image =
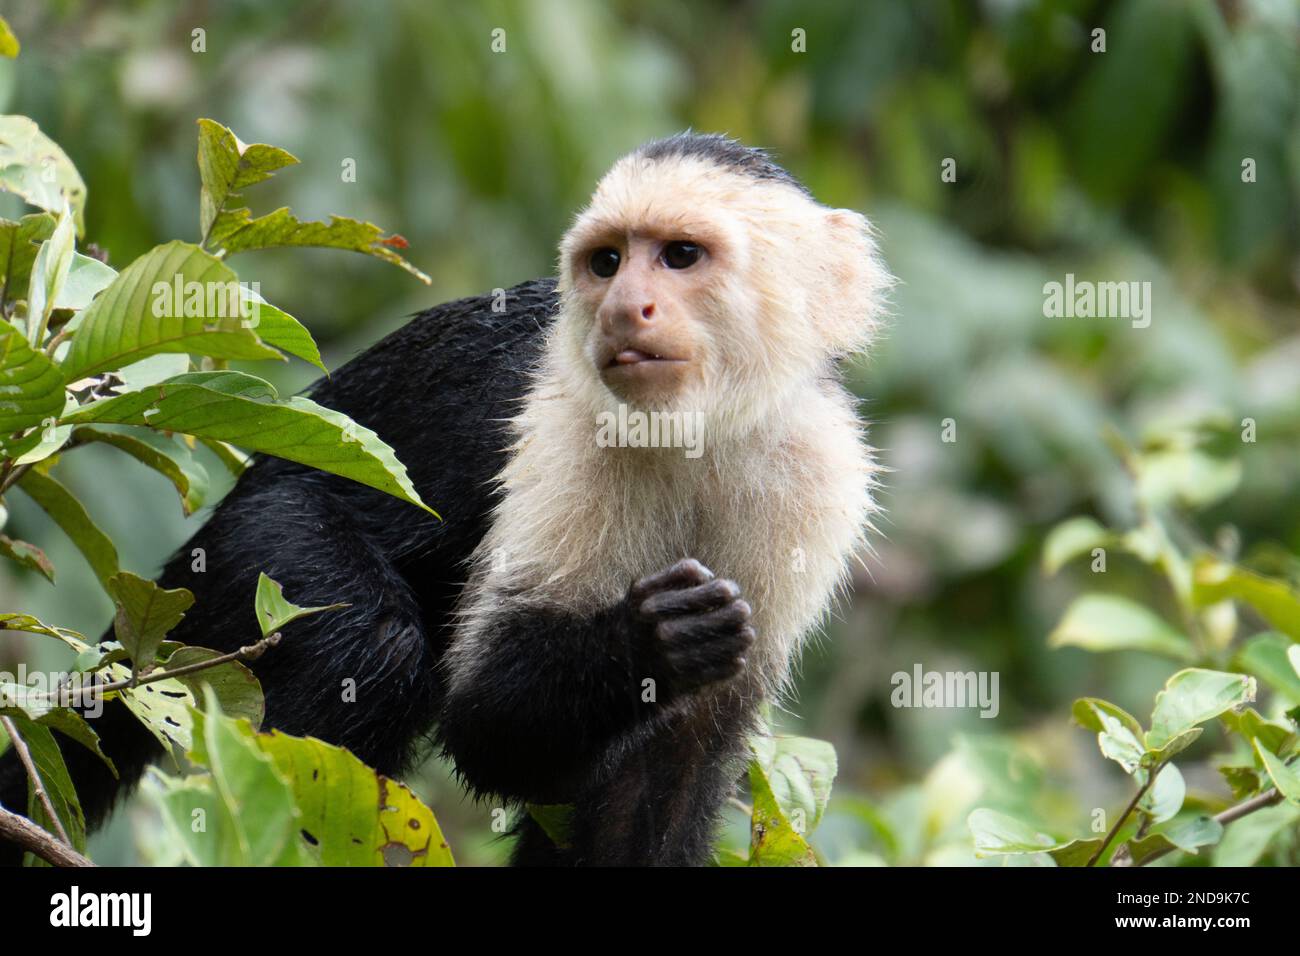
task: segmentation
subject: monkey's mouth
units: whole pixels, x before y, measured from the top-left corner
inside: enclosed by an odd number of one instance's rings
[[[625,348],[613,354],[605,366],[606,370],[618,368],[642,365],[648,363],[673,363],[683,361],[672,357],[662,355],[651,351],[632,348]]]

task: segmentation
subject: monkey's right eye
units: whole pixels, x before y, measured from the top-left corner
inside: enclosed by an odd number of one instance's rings
[[[621,262],[619,252],[612,248],[607,247],[596,250],[592,253],[589,260],[589,267],[592,273],[598,277],[607,278],[612,277],[617,271]]]

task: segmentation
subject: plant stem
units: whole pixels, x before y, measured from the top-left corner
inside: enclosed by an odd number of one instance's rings
[[[9,717],[0,716],[0,724],[8,734],[13,747],[25,769],[33,787],[33,793],[44,809],[62,842],[71,848],[71,841],[46,791],[42,780],[32,760],[29,749]]]
[[[1089,867],[1095,866],[1104,854],[1120,829],[1137,806],[1140,801],[1153,784],[1163,764],[1159,764],[1149,770],[1146,781],[1134,796],[1123,812],[1106,835],[1101,846],[1085,865]]]
[[[69,696],[79,697],[88,691],[96,694],[100,694],[144,685],[213,668],[234,661],[249,661],[257,659],[268,649],[277,645],[281,639],[281,632],[277,631],[255,643],[223,655],[170,670],[153,671],[143,676],[135,676],[114,682],[73,689]],[[46,699],[64,699],[64,695],[70,693],[66,687],[37,696]]]

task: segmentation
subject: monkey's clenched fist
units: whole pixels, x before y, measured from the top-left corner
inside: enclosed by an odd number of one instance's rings
[[[631,585],[626,601],[635,659],[645,675],[654,678],[659,687],[661,703],[738,675],[745,664],[745,656],[755,639],[750,606],[741,597],[741,590],[734,581],[718,578],[698,560],[686,558]]]

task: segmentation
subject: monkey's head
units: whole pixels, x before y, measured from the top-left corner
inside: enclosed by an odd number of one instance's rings
[[[765,153],[721,136],[686,133],[650,143],[615,163],[561,243],[559,270],[564,306],[558,327],[564,357],[579,371],[580,384],[599,408],[622,402],[647,409],[698,411],[739,424],[753,424],[793,389],[825,373],[833,359],[866,346],[876,326],[889,276],[877,257],[868,222],[856,212],[825,207]]]

